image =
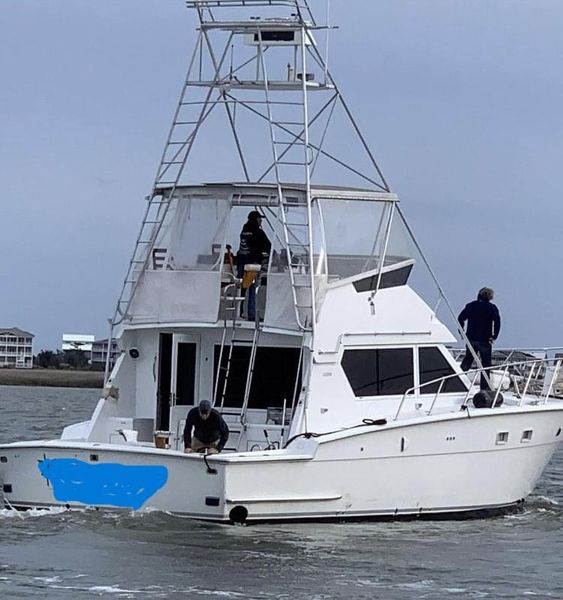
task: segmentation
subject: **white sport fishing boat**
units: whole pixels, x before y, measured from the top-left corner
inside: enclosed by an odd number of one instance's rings
[[[295,519],[332,519],[456,514],[517,506],[531,493],[562,437],[563,401],[554,395],[561,359],[538,359],[500,366],[500,383],[485,397],[489,407],[475,407],[481,368],[464,374],[446,346],[456,340],[432,303],[444,296],[436,282],[433,301],[423,299],[423,274],[434,280],[398,204],[327,67],[329,27],[317,24],[305,0],[188,0],[198,19],[193,55],[114,316],[111,338],[118,340],[121,354],[107,375],[102,397],[89,421],[67,426],[59,439],[17,442],[0,446],[0,478],[6,505],[20,509],[51,506],[156,509],[195,518],[223,522]],[[257,312],[253,322],[240,316],[245,290],[226,256],[227,244],[236,249],[248,212],[260,211],[272,248],[256,276]],[[182,436],[187,410],[209,399],[229,424],[231,434],[223,452],[215,455],[185,454]],[[212,183],[196,183],[205,171],[213,173]]]

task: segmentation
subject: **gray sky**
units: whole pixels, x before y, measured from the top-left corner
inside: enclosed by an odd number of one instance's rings
[[[555,0],[332,0],[333,21],[341,26],[332,36],[331,67],[384,171],[454,307],[459,310],[483,284],[494,287],[504,319],[501,346],[551,346],[563,344],[562,297],[563,159],[563,3]],[[0,0],[0,173],[2,184],[2,208],[0,325],[21,327],[36,333],[35,349],[59,347],[63,331],[107,335],[106,319],[112,312],[142,214],[144,196],[149,192],[193,42],[193,20],[182,0]],[[323,12],[325,0],[311,0]]]

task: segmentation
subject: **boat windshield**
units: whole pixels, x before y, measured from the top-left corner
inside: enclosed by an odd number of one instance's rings
[[[369,201],[320,198],[319,202],[322,218],[326,249],[327,270],[330,281],[347,278],[379,269],[382,256],[385,256],[384,265],[394,264],[412,258],[413,254],[410,242],[402,223],[397,217],[394,203]]]
[[[237,252],[240,232],[250,210],[259,208],[264,217],[262,226],[272,243],[271,269],[275,272],[284,272],[290,267],[309,273],[308,218],[306,204],[297,193],[293,203],[286,202],[283,209],[269,197],[250,205],[236,205],[229,194],[190,193],[175,196],[158,236],[148,268],[152,270],[218,271],[222,268],[225,244],[230,245],[233,253]],[[315,275],[328,276],[328,281],[336,281],[379,269],[381,256],[385,256],[384,266],[413,258],[412,248],[402,222],[394,210],[394,202],[348,198],[315,197],[312,202],[311,218],[313,266]],[[283,220],[292,225],[288,227],[291,256],[288,261]]]
[[[152,265],[153,269],[215,271],[220,270],[222,263],[222,248],[230,211],[230,204],[228,198],[214,197],[207,195],[188,195],[174,198],[154,249]],[[162,257],[157,256],[160,250]]]

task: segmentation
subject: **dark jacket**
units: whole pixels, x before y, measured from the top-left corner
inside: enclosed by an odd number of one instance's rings
[[[500,332],[501,322],[499,311],[495,304],[485,300],[477,300],[468,303],[459,315],[458,320],[462,328],[467,320],[467,328],[466,335],[469,340],[481,342],[488,342],[491,338],[496,340]]]
[[[204,443],[209,443],[219,440],[218,448],[220,452],[227,442],[229,435],[229,430],[227,425],[223,418],[216,410],[212,409],[208,418],[204,420],[200,416],[198,406],[190,410],[187,416],[183,435],[184,439],[184,448],[190,448],[192,440],[192,428],[194,429],[193,436]]]
[[[250,221],[244,225],[240,235],[240,244],[237,256],[237,263],[245,263],[243,264],[253,263],[260,264],[262,261],[263,254],[270,254],[271,244],[266,234],[256,222]]]

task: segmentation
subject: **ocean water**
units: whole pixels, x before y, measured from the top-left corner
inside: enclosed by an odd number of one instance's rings
[[[157,512],[147,513],[61,510],[18,512],[0,509],[0,600],[43,598],[55,600],[88,600],[98,598],[148,600],[163,598],[173,600],[214,598],[283,599],[380,599],[563,598],[563,447],[553,459],[535,492],[520,512],[492,518],[460,521],[422,521],[339,524],[302,524],[243,526],[222,526],[195,522]],[[64,424],[88,419],[100,393],[94,390],[0,387],[0,442],[58,436]]]

